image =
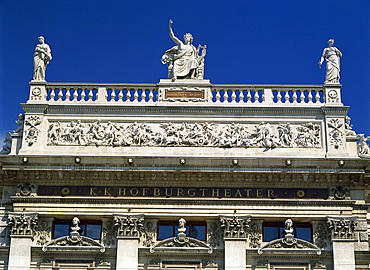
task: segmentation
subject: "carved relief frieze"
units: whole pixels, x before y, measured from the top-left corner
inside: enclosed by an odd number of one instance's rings
[[[25,126],[27,127],[25,131],[25,140],[28,144],[30,146],[37,142],[39,133],[40,133],[40,130],[38,126],[41,125],[41,118],[38,116],[29,116],[25,121]]]
[[[25,183],[21,183],[17,185],[17,191],[16,195],[19,196],[32,196],[36,194],[37,194],[37,185],[35,184]]]
[[[349,196],[349,191],[350,191],[348,187],[340,186],[336,186],[338,187],[333,187],[329,189],[330,191],[330,195],[334,197],[334,199],[339,200],[343,200],[347,197]]]
[[[339,149],[340,146],[343,146],[343,140],[345,136],[341,128],[343,125],[340,121],[340,119],[332,119],[328,122],[328,126],[330,130],[328,134],[329,134],[329,139],[330,139],[329,143],[336,149]]]
[[[329,234],[328,232],[325,224],[320,223],[316,225],[316,228],[313,235],[313,243],[321,249],[325,249],[327,246],[327,240],[329,240]]]
[[[238,216],[234,215],[232,216],[220,216],[221,224],[221,230],[222,228],[224,238],[247,238],[250,227],[251,217],[249,216]]]
[[[223,125],[219,124],[203,122],[204,123],[173,123],[151,124],[141,123],[123,124],[111,122],[103,123],[99,120],[92,123],[83,123],[79,120],[61,124],[59,121],[49,123],[48,134],[48,145],[73,145],[86,146],[90,145],[119,147],[126,146],[181,146],[204,147],[219,147],[223,148],[242,147],[246,148],[253,147],[274,148],[299,147],[312,148],[321,147],[320,129],[320,125],[311,123],[306,123],[292,126],[288,123],[272,124],[263,122],[257,125],[248,125],[235,123]]]
[[[328,228],[330,232],[332,241],[333,240],[346,239],[354,239],[354,232],[358,223],[357,218],[358,217],[347,217],[340,216],[336,217],[329,217],[327,218],[327,222]]]
[[[155,228],[152,222],[147,222],[144,227],[142,237],[143,235],[143,239],[142,242],[144,246],[149,247],[153,246],[155,244],[156,240],[156,226]]]
[[[139,237],[142,235],[143,231],[143,227],[144,215],[139,214],[133,215],[128,215],[115,215],[114,218],[114,226],[116,227],[117,231],[117,236],[126,237]]]

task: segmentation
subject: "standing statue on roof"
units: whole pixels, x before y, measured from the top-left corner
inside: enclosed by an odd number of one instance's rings
[[[324,49],[322,56],[318,64],[320,68],[324,60],[326,60],[326,75],[325,84],[330,83],[339,83],[340,75],[340,57],[342,57],[342,53],[335,47],[333,47],[334,41],[334,39],[329,39],[328,43],[328,47]]]
[[[39,81],[43,81],[45,80],[45,76],[46,68],[49,62],[52,58],[50,46],[44,42],[44,37],[39,35],[38,39],[40,43],[36,46],[34,56],[33,54],[34,62],[34,67],[33,80]]]
[[[177,79],[203,79],[204,67],[204,58],[206,54],[206,45],[203,46],[199,45],[197,49],[192,45],[193,37],[189,32],[184,35],[184,42],[175,36],[172,29],[172,25],[173,21],[171,19],[169,22],[169,33],[171,38],[177,45],[166,51],[162,57],[161,60],[163,64],[167,64],[168,68],[168,78],[174,81]],[[203,49],[200,56],[199,53],[201,48]]]

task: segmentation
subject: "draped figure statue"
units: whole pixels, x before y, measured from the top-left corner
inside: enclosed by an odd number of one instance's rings
[[[40,43],[36,46],[34,56],[33,54],[34,69],[33,76],[33,80],[39,81],[41,80],[45,80],[45,76],[46,68],[49,62],[52,58],[51,51],[50,47],[44,41],[44,37],[40,36],[38,39]]]
[[[204,65],[204,58],[206,54],[206,45],[203,46],[199,45],[197,49],[192,45],[193,37],[189,32],[184,35],[184,42],[175,36],[172,29],[172,25],[173,21],[171,19],[169,22],[169,33],[171,38],[177,45],[166,51],[162,57],[161,60],[163,64],[167,64],[168,68],[168,78],[173,80],[180,79],[203,79]],[[199,54],[200,50],[202,47],[202,52],[200,56]]]
[[[334,39],[330,39],[328,42],[328,47],[324,49],[322,56],[318,64],[319,64],[320,69],[324,60],[326,60],[326,76],[325,83],[339,83],[340,73],[340,58],[343,54],[335,47],[333,47],[334,41]]]

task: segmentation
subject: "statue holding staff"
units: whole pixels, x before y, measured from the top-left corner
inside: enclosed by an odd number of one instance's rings
[[[184,35],[184,42],[175,36],[172,29],[172,25],[173,21],[171,19],[169,22],[169,33],[171,38],[177,45],[166,51],[161,60],[163,64],[167,64],[168,68],[168,78],[173,80],[180,79],[203,79],[204,59],[206,52],[206,45],[203,46],[199,45],[197,49],[192,45],[193,37],[189,32]],[[202,49],[202,53],[203,54],[199,55],[200,49]]]
[[[340,58],[343,54],[335,47],[333,47],[334,41],[334,39],[329,39],[328,43],[328,47],[324,49],[322,56],[318,64],[320,68],[324,60],[326,60],[326,76],[325,83],[339,83],[340,73]]]
[[[45,76],[46,68],[49,62],[52,58],[50,46],[44,42],[44,36],[39,36],[38,39],[40,43],[36,46],[34,56],[33,54],[34,62],[34,67],[33,80],[40,81],[41,79],[41,81],[45,80]]]

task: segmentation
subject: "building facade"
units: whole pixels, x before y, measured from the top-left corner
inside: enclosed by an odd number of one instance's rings
[[[369,238],[370,226],[369,198],[370,168],[369,138],[352,130],[346,107],[342,104],[339,80],[320,85],[216,85],[203,78],[205,49],[203,45],[203,53],[193,59],[176,62],[176,50],[169,49],[161,59],[168,65],[169,77],[156,84],[47,83],[44,78],[31,80],[29,99],[22,106],[24,112],[17,121],[18,127],[12,134],[8,134],[0,158],[1,203],[0,269],[18,270],[27,269],[87,269],[152,270],[156,269],[197,270],[357,270],[370,268]],[[190,36],[186,36],[183,46],[191,55]],[[51,55],[41,67],[43,77]]]

